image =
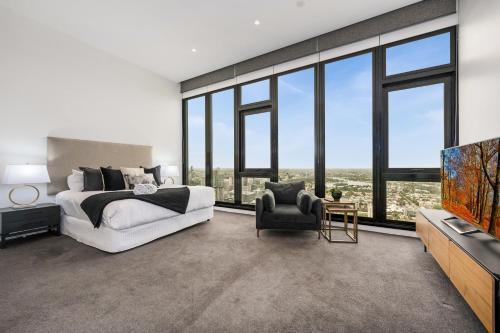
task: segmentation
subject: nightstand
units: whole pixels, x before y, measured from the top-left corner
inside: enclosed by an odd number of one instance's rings
[[[6,244],[6,239],[12,237],[26,234],[45,230],[50,231],[54,231],[56,235],[60,235],[60,206],[55,204],[47,203],[46,203],[31,207],[18,209],[10,208],[4,208],[0,209],[0,248],[5,248]]]

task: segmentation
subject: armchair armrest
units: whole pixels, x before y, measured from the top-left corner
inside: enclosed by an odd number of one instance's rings
[[[311,213],[315,215],[316,219],[316,222],[318,230],[321,228],[321,224],[323,216],[323,205],[321,199],[313,195],[313,202],[312,206]]]

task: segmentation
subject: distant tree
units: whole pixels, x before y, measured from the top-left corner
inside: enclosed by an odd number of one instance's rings
[[[490,221],[488,231],[492,235],[496,236],[496,217],[498,208],[499,200],[499,192],[500,158],[500,139],[493,145],[488,145],[484,142],[477,144],[480,150],[481,167],[486,178],[493,191],[492,199],[492,203],[490,215]],[[496,157],[496,166],[492,166],[494,170],[488,170],[488,166],[489,162],[494,158],[492,157]]]

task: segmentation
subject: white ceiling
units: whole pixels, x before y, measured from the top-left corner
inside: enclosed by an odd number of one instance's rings
[[[0,0],[0,4],[17,12],[70,35],[84,42],[177,82],[262,54],[347,25],[417,2],[413,0],[271,0]],[[257,27],[253,23],[257,18],[262,23]],[[193,53],[191,48],[196,48],[197,52]]]

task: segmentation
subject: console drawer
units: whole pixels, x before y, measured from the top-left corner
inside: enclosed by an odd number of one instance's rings
[[[48,217],[44,218],[33,219],[22,221],[18,221],[11,223],[2,224],[1,229],[1,234],[9,234],[40,228],[51,226],[55,226],[59,225],[59,217]]]
[[[447,276],[449,276],[449,239],[434,226],[429,224],[428,227],[428,248],[431,253],[435,259],[441,267]]]
[[[428,247],[429,243],[429,230],[430,224],[426,218],[420,213],[417,213],[416,218],[416,232],[422,241],[424,245]]]
[[[50,207],[38,208],[5,212],[3,213],[1,218],[2,220],[2,224],[15,224],[19,222],[49,218],[53,218],[56,216],[60,216],[60,206],[52,206]]]
[[[491,275],[465,253],[456,245],[450,241],[450,279],[455,286],[484,325],[489,332],[493,332],[494,312],[494,301],[493,297],[495,288],[495,281]]]

